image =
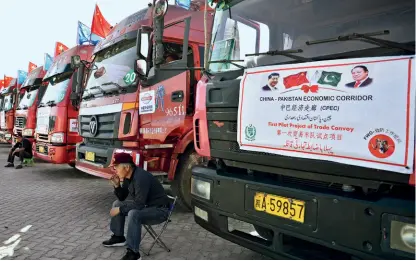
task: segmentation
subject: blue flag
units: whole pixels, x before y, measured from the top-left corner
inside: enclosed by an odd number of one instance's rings
[[[44,60],[44,70],[47,71],[48,71],[51,66],[53,62],[53,57],[47,53],[45,53]]]
[[[175,0],[176,4],[177,5],[185,9],[189,10],[191,5],[191,0]]]
[[[84,24],[82,22],[78,21],[78,25],[77,42],[78,45],[81,45],[85,43],[89,43],[95,45],[99,42],[102,38],[96,35],[91,33],[91,28],[90,28]]]
[[[27,77],[28,73],[22,70],[18,70],[18,82],[19,86],[21,84],[23,84]]]

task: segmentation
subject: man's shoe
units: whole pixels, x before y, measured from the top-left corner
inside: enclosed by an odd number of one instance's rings
[[[14,164],[9,162],[7,165],[4,166],[7,167],[5,168],[14,167]]]
[[[122,258],[121,260],[141,260],[141,256],[140,253],[137,253],[128,248],[127,247],[127,251],[126,253]]]
[[[17,166],[16,165],[15,169],[22,169],[23,167],[21,164]]]
[[[103,242],[102,244],[107,247],[112,247],[125,246],[126,242],[126,240],[124,236],[118,236],[112,235],[110,239]]]

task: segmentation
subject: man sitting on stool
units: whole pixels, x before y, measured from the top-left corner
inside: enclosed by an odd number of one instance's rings
[[[20,164],[16,166],[16,169],[20,169],[23,167],[23,163],[24,159],[29,159],[33,157],[32,150],[32,145],[30,141],[28,139],[20,137],[18,137],[17,136],[15,145],[11,148],[9,153],[8,160],[8,164],[4,167],[14,167],[14,159],[17,155],[20,159]]]
[[[167,220],[169,211],[169,199],[162,185],[151,173],[139,168],[134,164],[132,156],[127,153],[120,153],[115,155],[112,165],[116,173],[110,180],[113,185],[115,190],[115,194],[119,200],[115,201],[110,212],[111,220],[110,225],[110,229],[113,233],[110,239],[103,242],[103,245],[108,247],[117,246],[123,246],[127,244],[127,252],[121,260],[136,260],[141,259],[139,249],[141,238],[141,234],[142,224],[159,224]],[[127,216],[127,241],[124,235],[125,219]],[[124,200],[130,195],[133,200]]]

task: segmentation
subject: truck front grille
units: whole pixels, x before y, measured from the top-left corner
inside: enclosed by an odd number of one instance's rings
[[[16,117],[15,122],[15,127],[20,128],[24,128],[26,124],[26,118],[24,117]]]
[[[81,136],[85,138],[104,139],[116,139],[118,135],[119,126],[120,118],[120,112],[113,113],[98,115],[84,115],[80,116],[80,126]],[[93,116],[96,116],[98,128],[95,136],[91,133],[90,124],[91,120]]]

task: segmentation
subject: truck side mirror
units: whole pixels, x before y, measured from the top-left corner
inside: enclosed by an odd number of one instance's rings
[[[146,60],[140,59],[138,60],[136,60],[134,70],[135,68],[135,71],[138,75],[139,79],[141,79],[142,80],[146,78],[147,74],[147,64]]]
[[[75,56],[71,56],[71,69],[73,69],[73,70],[80,67],[82,63],[81,60],[80,56],[78,55],[73,55]]]

